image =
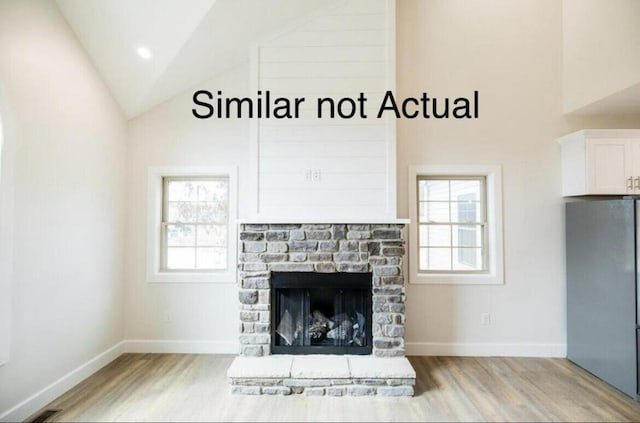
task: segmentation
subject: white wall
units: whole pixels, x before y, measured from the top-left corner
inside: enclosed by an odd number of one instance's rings
[[[404,0],[397,3],[397,84],[400,97],[415,96],[424,90],[433,96],[469,95],[476,88],[480,93],[480,117],[472,121],[403,120],[398,122],[398,216],[408,217],[407,170],[409,165],[428,164],[497,164],[503,167],[503,187],[505,284],[496,286],[408,285],[407,290],[407,340],[409,353],[562,355],[565,342],[565,301],[562,208],[559,152],[555,138],[562,133],[561,106],[561,2],[550,0],[468,2],[461,0]],[[481,326],[481,313],[491,313],[492,325]]]
[[[246,216],[248,196],[249,121],[242,119],[218,119],[198,120],[192,114],[194,90],[204,89],[214,92],[220,89],[230,96],[249,96],[249,67],[245,65],[231,70],[215,79],[203,83],[130,121],[128,127],[128,172],[129,190],[127,200],[128,221],[124,249],[126,264],[125,339],[130,341],[127,348],[144,351],[160,351],[166,348],[176,351],[236,352],[238,328],[237,288],[234,280],[223,283],[148,283],[145,274],[146,234],[146,205],[147,169],[151,166],[239,166],[239,214]]]
[[[122,237],[124,226],[124,164],[126,127],[123,116],[52,1],[0,1],[0,111],[5,129],[2,157],[1,193],[2,207],[2,257],[13,257],[12,266],[3,268],[2,281],[11,285],[11,317],[10,362],[0,367],[0,418],[21,419],[48,400],[55,390],[40,391],[122,340]],[[7,241],[5,230],[13,231],[13,236]],[[25,407],[13,408],[26,400]],[[12,203],[11,211],[4,207]]]
[[[8,143],[4,141],[8,129],[7,124],[3,125],[2,117],[9,114],[2,102],[3,96],[0,85],[0,366],[8,362],[10,355],[12,306],[12,288],[11,284],[13,259],[12,252],[13,229],[12,225],[13,197],[13,151],[10,151]]]
[[[636,86],[631,92],[637,98],[640,88],[640,14],[640,3],[636,0],[563,0],[563,74],[564,112],[573,112],[593,103],[631,87]]]

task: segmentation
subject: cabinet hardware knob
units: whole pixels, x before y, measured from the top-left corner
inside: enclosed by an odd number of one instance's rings
[[[639,190],[640,190],[640,176],[636,177],[634,181],[635,183],[634,189]]]
[[[627,189],[629,190],[633,190],[633,178],[632,176],[627,179]]]

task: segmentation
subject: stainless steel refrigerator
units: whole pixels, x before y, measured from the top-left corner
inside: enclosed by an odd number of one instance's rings
[[[600,200],[583,200],[566,203],[567,314],[567,358],[633,398],[638,398],[638,381],[639,377],[638,352],[640,347],[638,301],[640,221],[640,202],[632,197]]]

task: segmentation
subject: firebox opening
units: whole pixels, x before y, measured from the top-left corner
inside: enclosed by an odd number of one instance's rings
[[[271,272],[271,283],[272,325],[271,329],[272,349],[273,354],[371,354],[372,348],[371,318],[372,288],[372,273],[323,273],[301,272]]]

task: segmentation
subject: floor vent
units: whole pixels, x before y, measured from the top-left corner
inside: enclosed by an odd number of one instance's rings
[[[63,410],[57,409],[47,409],[42,412],[29,421],[29,423],[41,423],[46,422],[53,416],[58,413],[62,411]]]

